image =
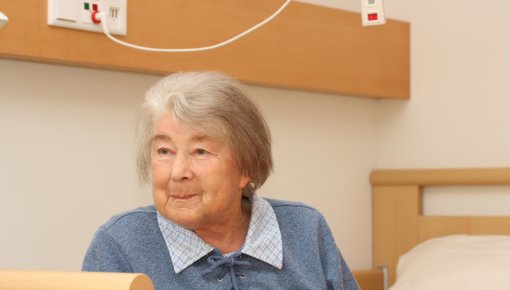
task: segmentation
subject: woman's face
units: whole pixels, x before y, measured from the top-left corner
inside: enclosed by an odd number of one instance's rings
[[[177,120],[169,113],[165,113],[157,121],[151,146],[151,162],[153,189],[153,197],[157,210],[166,218],[186,228],[194,230],[205,229],[220,225],[226,225],[239,220],[241,213],[242,190],[249,180],[249,178],[241,174],[226,144],[218,138],[214,138],[205,132],[192,127]]]

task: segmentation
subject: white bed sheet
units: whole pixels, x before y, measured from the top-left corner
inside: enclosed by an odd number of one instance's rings
[[[429,240],[418,245],[400,257],[397,267],[397,281],[389,290],[476,290],[484,289],[497,290],[510,289],[510,236],[485,236],[453,235]]]

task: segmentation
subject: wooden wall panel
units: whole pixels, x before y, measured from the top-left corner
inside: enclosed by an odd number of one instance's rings
[[[103,34],[47,26],[47,0],[0,0],[0,9],[11,19],[0,32],[0,57],[157,74],[163,74],[183,70],[217,70],[225,72],[251,84],[355,95],[379,98],[409,98],[410,92],[410,27],[408,23],[391,20],[384,26],[362,27],[360,14],[293,1],[282,14],[258,30],[225,47],[210,51],[191,53],[165,53],[145,52],[121,46],[109,40]],[[223,0],[165,0],[141,1],[129,0],[128,5],[128,35],[122,40],[146,46],[179,48],[210,45],[225,40],[254,25],[273,13],[284,2],[271,0],[247,1]]]

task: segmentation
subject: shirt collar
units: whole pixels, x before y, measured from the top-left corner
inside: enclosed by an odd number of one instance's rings
[[[254,194],[252,200],[252,212],[247,237],[241,252],[245,254],[269,264],[281,270],[283,263],[282,239],[278,223],[272,207],[266,200]],[[192,231],[184,228],[165,218],[158,212],[157,216],[158,220],[158,224],[168,248],[173,265],[175,273],[180,272],[210,252],[214,250],[214,247],[208,244]]]

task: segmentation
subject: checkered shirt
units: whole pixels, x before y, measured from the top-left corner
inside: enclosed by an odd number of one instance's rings
[[[252,203],[252,214],[246,239],[241,252],[271,265],[281,270],[283,261],[282,240],[280,229],[273,209],[269,203],[265,199],[253,194]],[[165,218],[157,213],[158,224],[163,236],[170,254],[175,273],[179,273],[210,252],[214,250],[214,247],[208,244],[192,231],[184,228]]]

